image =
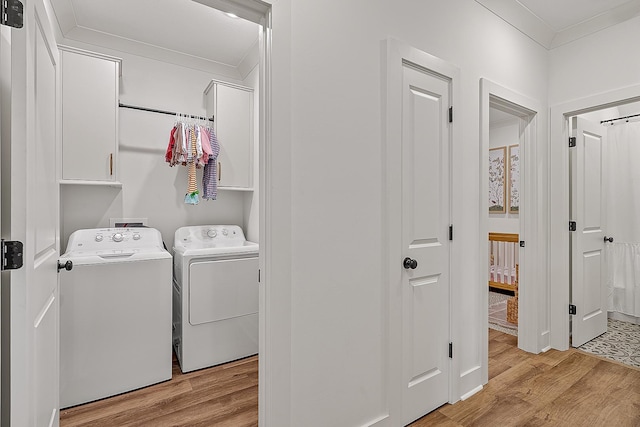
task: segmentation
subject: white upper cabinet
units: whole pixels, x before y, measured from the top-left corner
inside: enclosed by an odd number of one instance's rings
[[[218,187],[224,189],[247,190],[253,190],[253,140],[254,136],[253,123],[253,88],[241,86],[213,80],[205,91],[207,103],[207,113],[209,117],[214,116],[214,127],[220,147],[218,175],[219,179]]]
[[[113,183],[117,181],[118,127],[118,107],[120,59],[64,47],[60,47],[62,69],[61,74],[62,111],[62,182],[93,183]]]

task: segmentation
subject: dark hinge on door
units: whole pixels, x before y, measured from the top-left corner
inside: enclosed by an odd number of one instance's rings
[[[572,315],[576,315],[577,313],[577,309],[576,305],[570,304],[569,307],[569,314]]]
[[[449,344],[449,358],[453,358],[453,344],[451,341]]]
[[[260,269],[258,271],[258,282],[259,284],[261,280]]]
[[[23,5],[20,1],[16,0],[0,0],[0,24],[16,28],[23,28]]]
[[[525,241],[521,240],[523,241],[519,241],[519,246],[523,248],[525,247]]]
[[[569,224],[569,231],[576,231],[577,227],[577,225],[575,221],[570,221]]]
[[[453,121],[453,108],[451,105],[449,108],[449,115],[448,120],[449,118],[449,123],[452,123]]]
[[[0,242],[1,250],[1,258],[0,269],[1,271],[18,269],[23,266],[23,246],[22,242],[18,241],[5,241],[3,238]]]
[[[577,143],[576,137],[569,137],[569,147],[576,147],[576,143]]]
[[[452,241],[453,239],[453,225],[450,225],[449,228],[449,240]]]

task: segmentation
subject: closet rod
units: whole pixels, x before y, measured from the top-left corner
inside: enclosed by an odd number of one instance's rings
[[[640,116],[640,114],[633,114],[635,115],[631,115],[617,118],[605,120],[602,120],[600,123],[602,124],[608,122],[612,122],[614,121],[626,119]]]
[[[180,113],[163,110],[149,108],[129,105],[125,104],[119,103],[119,108],[126,108],[157,113],[176,116]],[[201,116],[194,115],[190,115],[182,114],[182,116],[192,118],[203,120],[214,121],[214,117],[209,118]]]

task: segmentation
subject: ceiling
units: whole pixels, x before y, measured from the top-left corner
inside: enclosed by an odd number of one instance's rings
[[[225,13],[202,4],[203,0],[50,0],[62,35],[66,39],[138,54],[144,51],[159,59],[190,62],[199,69],[213,63],[235,68],[257,47],[258,25],[242,19],[228,17]],[[551,49],[640,15],[640,0],[475,0],[480,4],[546,48]]]
[[[158,57],[179,56],[184,60],[195,59],[202,63],[210,62],[232,67],[237,67],[248,54],[257,47],[258,35],[258,25],[240,18],[232,18],[220,11],[191,0],[50,0],[62,35],[66,39],[136,53],[142,50],[156,53]]]
[[[547,49],[552,49],[640,15],[640,0],[476,0],[476,1]]]

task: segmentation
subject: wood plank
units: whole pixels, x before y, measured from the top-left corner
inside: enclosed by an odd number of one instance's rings
[[[489,232],[488,237],[489,241],[501,241],[508,242],[519,243],[519,234],[509,233],[505,233]]]
[[[490,380],[483,390],[466,400],[443,406],[415,422],[412,426],[451,425],[459,427],[476,426],[590,426],[640,426],[640,370],[573,349],[564,352],[552,350],[536,355],[523,352],[514,347],[510,349],[504,347],[506,343],[513,343],[512,339],[501,336],[502,332],[490,331],[489,352],[495,356],[489,359]]]

